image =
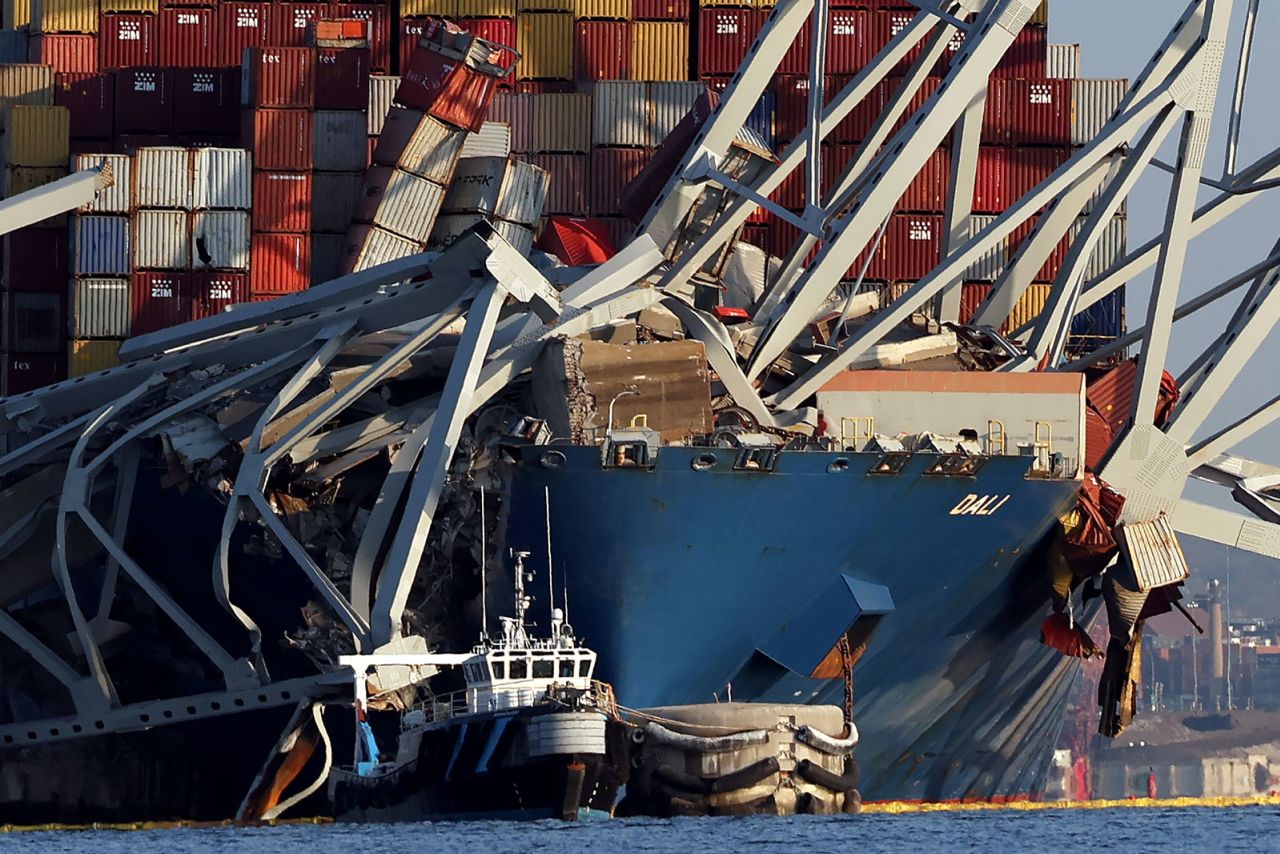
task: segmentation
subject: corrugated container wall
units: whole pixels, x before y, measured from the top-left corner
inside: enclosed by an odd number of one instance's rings
[[[252,151],[255,169],[306,170],[311,169],[312,139],[312,113],[304,110],[280,109],[258,109],[245,112],[242,122],[242,144]]]
[[[1071,136],[1071,145],[1085,145],[1092,141],[1114,114],[1128,89],[1128,81],[1121,79],[1076,79],[1071,82],[1074,106]]]
[[[113,182],[110,186],[98,191],[93,202],[79,209],[83,211],[99,213],[128,213],[131,208],[132,189],[131,166],[131,159],[128,155],[108,154],[78,154],[75,160],[75,167],[77,171],[93,168],[105,162],[112,171]]]
[[[443,185],[448,184],[467,132],[416,111],[417,110],[398,110],[389,118],[374,154],[375,165],[397,167],[407,172]]]
[[[644,147],[650,143],[649,97],[649,85],[644,82],[597,82],[592,88],[592,93],[587,110],[592,117],[591,142],[596,145]],[[538,147],[542,151],[568,150],[573,151],[586,149],[559,149]]]
[[[160,10],[160,0],[101,0],[100,5],[102,13],[115,12],[125,12],[155,14]]]
[[[544,152],[589,152],[592,142],[592,127],[593,103],[598,110],[599,100],[585,94],[541,94],[532,96],[533,116],[532,144],[535,151]],[[640,106],[643,110],[645,84],[620,84],[637,87],[640,95]],[[619,131],[619,135],[634,136],[634,123],[625,131]],[[601,84],[596,87],[607,86],[611,92],[616,84]]]
[[[307,232],[313,229],[312,208],[313,198],[321,201],[315,207],[321,211],[327,208],[329,200],[314,190],[314,173],[304,172],[276,172],[259,170],[253,175],[255,203],[253,214],[253,226],[256,231],[298,233]]]
[[[517,76],[523,80],[573,80],[573,16],[565,13],[539,13],[520,14],[518,21],[518,49],[522,54],[517,67]]]
[[[486,157],[493,156],[504,157],[510,154],[512,150],[511,128],[509,124],[501,122],[486,121],[479,132],[467,134],[460,153],[460,157]]]
[[[413,241],[425,243],[444,198],[444,187],[409,173],[384,167],[372,167],[368,172],[363,196],[356,207],[356,220],[372,224]]]
[[[16,64],[14,65],[0,65],[0,121],[4,120],[8,108],[17,105],[50,106],[54,105],[54,70],[48,66],[35,64]]]
[[[243,49],[266,46],[269,41],[269,16],[270,4],[255,2],[223,2],[219,7],[219,66],[240,67]]]
[[[735,73],[760,30],[765,17],[759,10],[751,9],[703,8],[700,13],[699,24],[697,70],[699,74],[731,74]]]
[[[994,282],[1004,271],[1007,265],[1006,249],[1003,242],[999,242],[976,261],[965,271],[964,277],[969,280],[984,282]],[[971,216],[969,238],[975,237],[996,219],[996,215],[986,215],[976,214]]]
[[[681,82],[654,82],[649,85],[650,131],[648,144],[653,147],[661,144],[674,129],[693,106],[704,90],[704,85],[697,81],[685,81]]]
[[[233,272],[210,272],[200,271],[192,274],[190,281],[191,292],[188,304],[190,318],[194,320],[222,313],[230,306],[249,301],[250,297],[249,279],[246,274]]]
[[[1117,214],[1103,229],[1093,252],[1085,269],[1084,278],[1085,282],[1102,275],[1117,261],[1124,256],[1127,249],[1127,220]],[[1082,228],[1084,220],[1080,219],[1073,230],[1073,237]]]
[[[314,51],[308,48],[252,48],[245,53],[242,71],[241,106],[304,108],[314,107],[315,101],[315,72]]]
[[[132,315],[131,319],[132,333],[138,335],[179,324],[185,321],[189,313],[187,309],[188,289],[188,273],[167,272],[138,272],[132,277],[131,298]]]
[[[123,69],[115,73],[116,133],[159,134],[168,134],[172,132],[175,112],[174,70],[157,68]]]
[[[313,191],[311,195],[311,228],[313,232],[345,235],[350,226],[356,205],[360,197],[364,173],[330,173],[318,172],[313,175]]]
[[[396,76],[371,75],[369,79],[369,98],[367,111],[368,123],[368,135],[373,136],[379,136],[382,130],[384,120],[389,110],[393,109],[393,101],[395,92],[400,84],[400,78]]]
[[[114,340],[73,340],[69,346],[68,377],[73,378],[117,367],[120,363],[118,352],[121,342]]]
[[[1054,79],[1073,79],[1079,76],[1079,70],[1081,62],[1081,46],[1077,44],[1058,44],[1050,43],[1048,47],[1046,69],[1046,77]]]
[[[70,115],[66,107],[18,105],[10,108],[6,119],[7,125],[3,139],[5,164],[9,166],[54,167],[65,167],[69,160],[68,148]]]
[[[31,0],[11,0],[0,5],[3,9],[3,27],[7,30],[11,30],[21,28],[25,30],[29,28],[31,17]]]
[[[72,280],[73,301],[72,332],[74,338],[126,338],[130,336],[130,285],[128,279],[116,277],[92,277]]]
[[[478,214],[459,214],[455,215],[441,216],[437,221],[427,248],[442,249],[467,230],[483,220]],[[532,249],[534,235],[532,230],[528,227],[496,219],[491,224],[496,233],[509,243],[521,254],[528,255]]]
[[[133,217],[133,265],[135,270],[184,270],[190,268],[189,237],[189,213],[181,210],[148,210],[137,210]]]
[[[531,159],[534,164],[548,172],[551,176],[546,209],[546,213],[580,215],[586,208],[587,200],[586,193],[589,159],[586,155],[572,154],[534,154]]]
[[[113,14],[102,16],[102,31],[99,37],[99,65],[102,70],[111,70],[123,67],[156,64],[158,60],[158,35],[155,15],[130,13]]]
[[[173,70],[174,113],[173,120],[174,132],[185,134],[213,134],[224,136],[237,125],[239,118],[239,75],[236,69],[195,68],[185,69]]]
[[[1002,89],[1007,98],[1007,117],[1011,140],[1014,145],[1067,145],[1071,137],[1072,117],[1072,82],[1068,80],[998,80],[1002,87],[993,86],[993,92]]]
[[[354,111],[316,110],[313,115],[313,169],[325,171],[359,171],[364,169],[368,163],[367,120],[363,113]]]
[[[457,0],[457,16],[461,18],[516,18],[516,0]]]
[[[518,153],[529,153],[533,151],[532,134],[533,118],[533,96],[528,94],[519,94],[501,91],[495,94],[487,116],[488,120],[507,123],[511,128],[511,151]]]
[[[60,74],[55,77],[55,103],[69,109],[69,131],[72,140],[102,139],[101,147],[104,151],[111,148],[110,139],[114,132],[114,81],[110,74]]]
[[[631,70],[631,79],[653,81],[679,81],[687,78],[689,66],[690,35],[688,23],[683,22],[637,22],[632,25]]]
[[[1044,308],[1053,285],[1041,283],[1034,283],[1029,285],[1002,328],[1007,331],[1013,331],[1035,320]]]
[[[595,215],[611,215],[617,212],[622,191],[642,170],[649,160],[649,151],[636,148],[602,148],[595,148],[590,155],[590,176],[586,187],[589,213]]]
[[[99,12],[98,4],[84,0],[31,0],[31,31],[35,33],[69,33],[94,34],[98,32]]]
[[[633,0],[571,0],[569,6],[575,18],[582,19],[609,19],[627,21],[633,19]],[[522,0],[522,9],[524,4],[528,4],[531,0]]]
[[[872,48],[873,42],[870,31],[873,13],[865,10],[851,9],[831,9],[829,17],[825,71],[829,74],[853,74],[862,70],[869,62],[873,54]]]
[[[99,275],[128,274],[131,269],[130,237],[129,220],[120,216],[87,215],[76,217],[75,275]]]
[[[4,316],[3,343],[5,351],[31,354],[60,353],[65,345],[66,327],[63,298],[61,294],[9,292],[3,295],[3,312]]]
[[[242,271],[248,270],[250,258],[250,224],[249,213],[242,211],[204,211],[193,214],[191,221],[191,239],[190,252],[193,269],[231,270]]]
[[[166,67],[210,67],[218,65],[217,12],[216,8],[204,8],[184,6],[167,6],[159,12],[159,64]]]
[[[353,227],[352,234],[347,241],[343,263],[343,272],[359,271],[421,252],[426,244],[411,241],[379,228],[369,226]]]
[[[50,65],[56,73],[92,73],[98,71],[98,47],[96,34],[40,34],[31,36],[28,43],[28,62]]]
[[[477,213],[525,225],[535,225],[545,206],[549,177],[546,172],[529,163],[506,157],[480,157],[460,159],[441,210],[446,213]]]
[[[630,23],[620,21],[602,21],[589,20],[576,22],[574,32],[574,78],[581,81],[596,80],[625,79],[635,76],[632,71],[632,44]]]
[[[370,83],[369,76],[370,55],[367,48],[321,48],[316,50],[316,105],[318,109],[352,110],[363,114],[368,108]]]
[[[134,160],[134,203],[141,208],[163,208],[190,209],[193,200],[192,185],[192,151],[186,148],[167,146],[138,148]]]
[[[251,236],[250,282],[252,294],[281,294],[297,292],[306,288],[310,282],[310,246],[307,234],[295,234],[275,233],[271,234],[255,233]]]
[[[192,156],[193,192],[193,208],[198,209],[221,209],[244,210],[250,208],[253,202],[251,156],[246,150],[234,148],[210,148],[197,148]]]

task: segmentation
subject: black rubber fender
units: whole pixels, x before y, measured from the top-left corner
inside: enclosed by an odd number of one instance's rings
[[[857,787],[859,775],[857,763],[852,763],[848,772],[842,776],[833,773],[807,759],[802,759],[796,765],[796,774],[805,780],[816,785],[834,792],[844,793],[852,791]]]
[[[780,768],[777,757],[766,758],[738,770],[716,777],[697,777],[674,769],[666,765],[659,766],[652,774],[655,778],[673,788],[695,793],[708,794],[722,793],[751,787],[767,777],[778,772]]]

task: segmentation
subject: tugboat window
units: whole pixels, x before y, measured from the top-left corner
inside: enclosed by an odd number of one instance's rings
[[[588,676],[590,672],[591,663],[589,659],[582,659],[579,663],[579,676],[584,677]]]
[[[514,658],[510,663],[510,674],[512,679],[523,679],[528,677],[528,664],[527,659],[521,658]]]
[[[574,674],[574,664],[572,660],[568,659],[564,659],[559,662],[559,677],[572,677]]]
[[[533,663],[533,678],[551,678],[555,675],[554,666],[554,662],[549,660],[535,660]]]
[[[477,666],[480,680],[487,681],[491,679],[489,671],[488,661],[481,661]]]
[[[503,679],[505,672],[505,663],[500,661],[495,661],[493,664],[494,679]]]

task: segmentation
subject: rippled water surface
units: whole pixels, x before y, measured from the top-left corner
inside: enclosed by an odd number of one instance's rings
[[[1119,850],[1145,854],[1152,851],[1280,850],[1280,811],[1272,807],[1242,807],[1223,809],[1122,809],[776,818],[646,819],[604,821],[572,825],[553,822],[519,823],[493,822],[381,825],[305,825],[264,828],[173,829],[140,831],[58,831],[17,833],[0,837],[0,847],[9,850],[93,852],[97,854],[224,851],[275,852],[307,850],[315,854],[411,854],[464,851],[644,852],[753,851],[826,852],[969,850],[1006,852]]]

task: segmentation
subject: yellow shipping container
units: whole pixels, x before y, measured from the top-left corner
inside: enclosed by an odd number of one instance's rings
[[[1011,332],[1036,319],[1043,310],[1046,304],[1052,288],[1051,284],[1037,283],[1032,283],[1024,293],[1008,319],[1002,328],[1002,332]]]
[[[451,18],[458,16],[458,0],[402,0],[400,7],[400,17],[412,17],[431,16]]]
[[[142,13],[159,14],[159,0],[101,0],[100,7],[102,12]]]
[[[7,116],[8,108],[17,105],[53,106],[54,100],[54,72],[50,66],[31,64],[14,64],[12,65],[0,65],[0,129]]]
[[[689,28],[686,22],[635,22],[632,28],[632,74],[634,79],[650,81],[676,81],[688,79],[689,67]]]
[[[586,94],[564,93],[541,93],[532,96],[532,147],[535,152],[550,153],[589,153],[591,148],[592,112],[592,97]]]
[[[517,77],[523,80],[573,80],[573,18],[571,14],[559,13],[525,13],[517,16],[518,34],[517,46],[522,55],[517,66]]]
[[[31,18],[31,0],[7,0],[3,4],[3,10],[2,21],[4,29],[18,29],[29,26]]]
[[[73,340],[69,346],[68,375],[71,379],[111,368],[120,365],[118,354],[121,342],[117,340]]]
[[[65,166],[69,160],[69,109],[61,106],[44,106],[18,105],[7,108],[4,121],[5,131],[3,138],[4,162],[10,166],[25,166],[40,167]]]
[[[588,19],[602,19],[631,20],[633,12],[633,0],[572,0],[572,10],[575,18]]]
[[[540,11],[553,12],[573,12],[575,0],[517,0],[517,9],[519,13]]]
[[[461,18],[492,17],[514,18],[516,14],[516,0],[456,0],[457,4],[456,15]]]
[[[97,34],[99,27],[99,8],[97,0],[31,0],[31,30],[35,33],[68,33]]]
[[[11,166],[5,168],[3,192],[4,198],[8,198],[68,176],[69,170],[65,167],[17,167]],[[63,227],[67,221],[67,214],[60,214],[37,223],[36,226]]]
[[[1048,0],[1043,0],[1036,11],[1032,15],[1028,23],[1034,25],[1048,26]]]

